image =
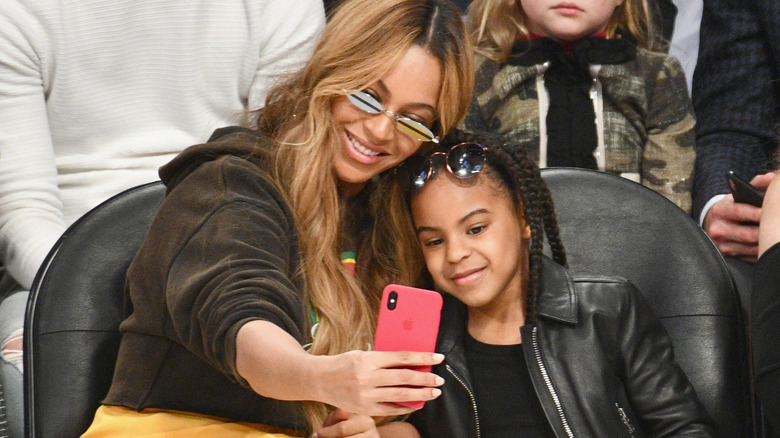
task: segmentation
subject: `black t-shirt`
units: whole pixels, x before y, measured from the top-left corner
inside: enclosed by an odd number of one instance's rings
[[[489,438],[515,437],[542,438],[555,437],[542,409],[533,387],[523,354],[522,345],[491,345],[477,341],[466,333],[465,341],[466,360],[470,371],[482,435]]]

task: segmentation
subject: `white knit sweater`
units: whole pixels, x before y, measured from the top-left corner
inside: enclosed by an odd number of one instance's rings
[[[158,179],[157,169],[184,147],[205,141],[215,128],[238,123],[245,109],[258,109],[264,101],[265,93],[280,73],[300,68],[310,54],[325,20],[322,0],[1,0],[0,5],[0,261],[23,286],[29,288],[39,265],[66,227],[91,208],[124,189]]]

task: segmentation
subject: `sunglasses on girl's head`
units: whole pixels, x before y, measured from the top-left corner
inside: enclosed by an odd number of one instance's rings
[[[399,115],[384,108],[380,102],[373,96],[365,92],[359,91],[347,95],[348,100],[357,108],[367,113],[376,115],[385,112],[393,117],[398,128],[404,133],[416,140],[438,143],[439,140],[430,129],[423,124],[407,117]]]
[[[463,179],[472,177],[481,172],[487,160],[487,148],[476,143],[466,142],[453,146],[446,152],[440,151],[427,156],[411,156],[397,168],[401,173],[401,183],[406,184],[405,188],[409,191],[422,188],[428,180],[435,175],[437,167],[444,167],[449,172],[459,178]],[[443,159],[444,166],[438,165],[439,159]]]

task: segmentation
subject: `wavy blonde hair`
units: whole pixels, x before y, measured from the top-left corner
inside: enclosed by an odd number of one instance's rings
[[[528,17],[523,10],[519,0],[474,0],[468,11],[468,23],[471,34],[478,48],[479,53],[496,62],[501,63],[507,60],[516,41],[529,38]],[[648,0],[625,0],[616,8],[606,27],[607,38],[616,38],[620,33],[631,35],[641,47],[651,50],[658,50],[660,46],[660,35],[653,20],[653,11]]]
[[[424,48],[442,64],[442,80],[437,102],[438,118],[433,129],[440,135],[445,133],[465,115],[473,86],[472,45],[459,11],[449,0],[349,0],[335,10],[312,57],[303,70],[271,92],[257,122],[258,129],[279,143],[273,177],[292,208],[297,224],[302,255],[300,276],[304,279],[306,296],[316,309],[319,321],[317,334],[309,351],[314,354],[331,355],[355,349],[363,349],[372,342],[381,291],[386,281],[399,271],[390,264],[364,264],[374,249],[367,230],[359,243],[356,277],[351,276],[342,265],[340,255],[346,214],[365,214],[368,231],[374,221],[371,210],[364,204],[364,212],[346,212],[346,203],[339,194],[332,161],[342,142],[333,122],[332,107],[334,100],[349,90],[363,90],[383,77],[414,44]],[[320,403],[308,402],[303,404],[311,427],[319,427],[327,412],[327,407]],[[371,191],[371,183],[363,191]]]

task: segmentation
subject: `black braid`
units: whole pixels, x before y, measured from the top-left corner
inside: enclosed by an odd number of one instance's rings
[[[493,136],[469,134],[457,131],[446,138],[444,144],[455,144],[466,141],[478,143],[488,148],[488,168],[499,176],[517,204],[522,206],[525,211],[524,219],[529,225],[532,235],[529,250],[529,282],[526,300],[526,322],[536,322],[543,246],[545,235],[550,246],[553,260],[562,266],[566,266],[566,254],[561,240],[552,197],[536,163],[529,157],[525,149],[520,144],[502,144],[498,138]]]

